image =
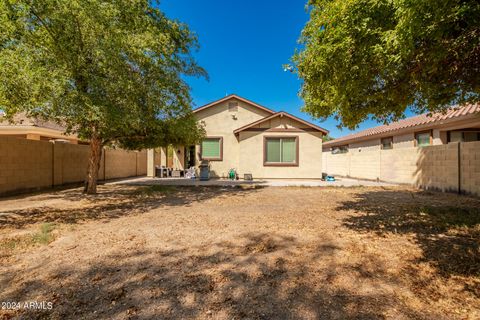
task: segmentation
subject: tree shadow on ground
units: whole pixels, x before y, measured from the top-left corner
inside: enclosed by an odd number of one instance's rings
[[[41,195],[41,200],[47,201],[58,200],[64,202],[53,205],[35,206],[29,208],[0,212],[0,230],[7,227],[20,229],[32,224],[41,223],[60,223],[73,224],[93,220],[107,220],[114,219],[129,215],[144,213],[158,208],[165,207],[187,206],[214,198],[226,196],[243,196],[257,191],[261,188],[245,188],[240,186],[228,187],[222,187],[210,186],[206,187],[160,186],[149,186],[139,187],[115,185],[99,188],[99,193],[95,195],[82,194],[81,189],[74,189]]]
[[[345,201],[336,209],[341,210],[353,210],[356,214],[344,219],[344,225],[351,229],[363,232],[373,232],[380,235],[393,234],[409,234],[413,236],[416,242],[423,251],[423,256],[417,262],[427,262],[434,266],[443,276],[458,275],[480,277],[480,199],[457,195],[432,192],[413,192],[394,190],[378,190],[357,193],[352,201]],[[480,296],[480,288],[477,288],[477,296]]]
[[[175,250],[126,250],[76,266],[63,266],[42,276],[50,281],[31,279],[15,285],[15,290],[0,294],[0,298],[16,301],[43,300],[54,302],[54,308],[43,312],[32,310],[18,310],[16,315],[30,319],[67,319],[71,318],[92,319],[298,319],[382,319],[386,317],[442,319],[441,315],[415,311],[408,307],[392,292],[377,290],[359,293],[357,286],[363,277],[370,277],[360,273],[346,286],[333,285],[336,276],[346,270],[351,270],[352,265],[339,265],[334,258],[339,249],[326,238],[319,240],[316,246],[305,247],[293,237],[256,233],[244,235],[233,241]],[[364,257],[374,262],[376,276],[375,281],[391,281],[388,279],[379,280],[385,266],[374,257]],[[12,277],[1,284],[7,287],[12,286]]]

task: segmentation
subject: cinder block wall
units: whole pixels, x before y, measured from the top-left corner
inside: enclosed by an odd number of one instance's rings
[[[116,149],[105,149],[104,157],[105,173],[105,178],[108,179],[136,176],[137,174],[137,152],[132,151],[128,151]]]
[[[443,191],[460,191],[466,193],[480,195],[480,142],[469,142],[467,143],[441,145],[418,148],[406,148],[387,150],[360,151],[354,150],[348,153],[334,155],[329,152],[324,152],[322,156],[323,172],[334,175],[363,179],[376,180],[397,183],[408,184],[427,189],[435,189]]]
[[[412,179],[417,169],[418,148],[404,148],[398,149],[376,151],[380,154],[380,173],[379,180],[407,184],[412,184]]]
[[[461,167],[460,173],[460,177],[462,189],[473,194],[480,195],[480,141],[476,142],[462,143],[460,147]]]
[[[9,138],[0,138],[0,194],[15,190],[23,189],[25,190],[49,187],[53,185],[53,144],[43,141],[37,141],[22,139],[7,137]]]
[[[417,158],[415,176],[415,185],[427,189],[437,189],[443,191],[458,191],[458,175],[459,171],[458,162],[458,144],[449,144],[447,145],[442,145],[419,148],[417,154]]]
[[[380,159],[381,153],[373,151],[371,152],[362,150],[361,152],[352,153],[356,155],[350,158],[350,175],[363,179],[369,179],[369,177],[380,177]],[[368,166],[365,166],[365,163],[368,163]]]
[[[333,155],[329,152],[322,152],[322,172],[342,176],[346,176],[346,177],[350,176],[350,154],[339,154]]]
[[[54,144],[49,142],[8,137],[0,137],[0,195],[43,188],[84,181],[87,169],[89,152],[89,146],[59,143]],[[103,152],[99,172],[99,180],[146,175],[147,159],[146,151],[139,152],[105,148]]]
[[[55,185],[58,185],[83,181],[86,175],[89,152],[89,146],[81,145],[58,143],[53,145],[54,147],[54,159],[55,157],[54,165]],[[98,170],[101,176],[100,179],[103,179],[103,170]]]

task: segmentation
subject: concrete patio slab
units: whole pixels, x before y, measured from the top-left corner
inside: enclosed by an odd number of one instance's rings
[[[299,179],[295,180],[281,179],[271,179],[247,181],[242,180],[213,179],[206,181],[204,181],[181,178],[159,178],[142,177],[138,178],[125,179],[107,183],[108,184],[149,185],[182,186],[227,186],[250,185],[277,187],[301,186],[310,187],[327,187],[331,186],[338,187],[369,186],[395,186],[396,184],[355,179],[343,178],[337,178],[337,180],[333,182],[329,182],[320,180],[315,180]]]

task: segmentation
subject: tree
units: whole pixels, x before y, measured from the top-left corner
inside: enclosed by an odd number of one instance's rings
[[[408,106],[418,113],[443,111],[451,105],[478,101],[480,97],[480,1],[472,0],[309,0],[310,19],[304,28],[300,40],[303,48],[295,53],[293,61],[299,76],[303,81],[300,95],[305,101],[305,110],[318,119],[334,115],[343,127],[355,128],[362,120],[371,117],[386,123],[401,117]]]
[[[173,143],[182,144],[193,143],[199,139],[203,132],[192,116],[189,88],[182,76],[206,76],[205,71],[196,64],[191,54],[192,50],[198,48],[197,39],[183,23],[170,20],[147,0],[0,0],[0,106],[10,118],[18,112],[25,112],[28,116],[49,119],[65,126],[68,133],[77,133],[79,137],[90,142],[90,154],[85,187],[86,193],[96,193],[96,187],[102,147],[106,145],[114,145],[130,149],[136,149]]]
[[[334,140],[336,138],[331,137],[328,133],[327,135],[323,135],[322,138],[322,142],[326,142]]]

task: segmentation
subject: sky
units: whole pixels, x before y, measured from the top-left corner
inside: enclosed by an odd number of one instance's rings
[[[338,122],[331,118],[321,122],[302,112],[303,101],[298,97],[301,81],[294,73],[284,71],[282,65],[289,63],[295,49],[299,47],[297,41],[303,27],[309,18],[305,8],[306,0],[244,0],[240,1],[226,0],[162,0],[159,7],[168,17],[186,23],[192,31],[196,33],[201,48],[194,55],[199,65],[206,69],[209,75],[209,79],[186,78],[191,88],[195,108],[221,98],[229,94],[236,94],[277,111],[285,111],[318,125],[330,131],[331,136],[337,138],[352,132],[345,128],[341,130],[337,128]],[[379,124],[371,119],[361,124],[356,132]]]

